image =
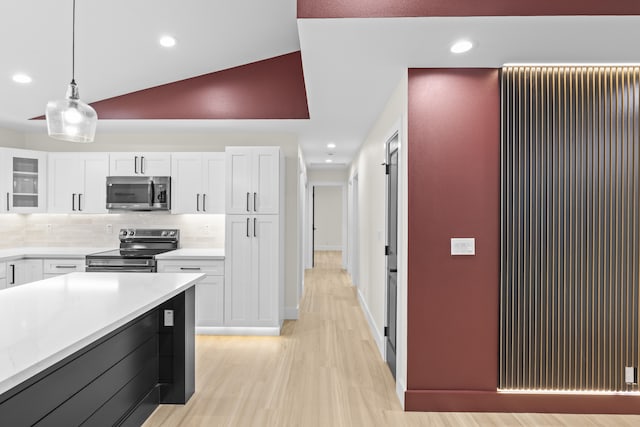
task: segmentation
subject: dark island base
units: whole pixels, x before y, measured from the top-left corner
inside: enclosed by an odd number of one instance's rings
[[[160,403],[183,404],[187,402],[195,390],[194,358],[195,354],[194,319],[194,304],[195,288],[191,287],[187,290],[17,386],[0,395],[0,419],[3,425],[18,426],[74,426],[78,425],[105,426],[140,426]],[[174,326],[164,326],[164,310],[174,310]]]

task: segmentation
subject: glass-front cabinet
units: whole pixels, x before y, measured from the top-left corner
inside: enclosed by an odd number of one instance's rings
[[[0,180],[0,200],[2,204],[0,212],[29,213],[46,211],[45,189],[46,181],[46,153],[35,151],[16,149],[1,149],[0,154],[0,162],[2,166]]]

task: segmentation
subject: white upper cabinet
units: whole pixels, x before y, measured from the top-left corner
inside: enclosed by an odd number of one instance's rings
[[[1,200],[0,212],[29,213],[46,212],[46,185],[47,153],[36,151],[16,149],[1,149],[0,154],[0,202]]]
[[[110,154],[109,176],[171,176],[171,154],[166,152],[145,152],[141,153],[127,152],[116,152]]]
[[[172,213],[189,213],[224,214],[225,190],[225,154],[221,152],[190,153],[183,152],[181,153],[172,153]]]
[[[228,190],[226,194],[226,213],[231,214],[279,214],[280,151],[278,147],[226,147],[226,183]]]
[[[109,155],[105,153],[50,153],[49,158],[48,191],[49,206],[48,211],[54,213],[106,213],[106,180],[109,170]]]

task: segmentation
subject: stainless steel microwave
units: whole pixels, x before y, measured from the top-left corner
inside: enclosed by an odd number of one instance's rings
[[[151,177],[129,176],[109,176],[106,182],[106,208],[110,210],[149,211],[155,211],[170,210],[170,177]]]

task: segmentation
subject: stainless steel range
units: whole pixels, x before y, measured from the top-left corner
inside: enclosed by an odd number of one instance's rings
[[[86,256],[86,272],[157,272],[155,255],[177,249],[179,245],[179,229],[121,229],[119,233],[120,245],[119,249],[91,254]]]

